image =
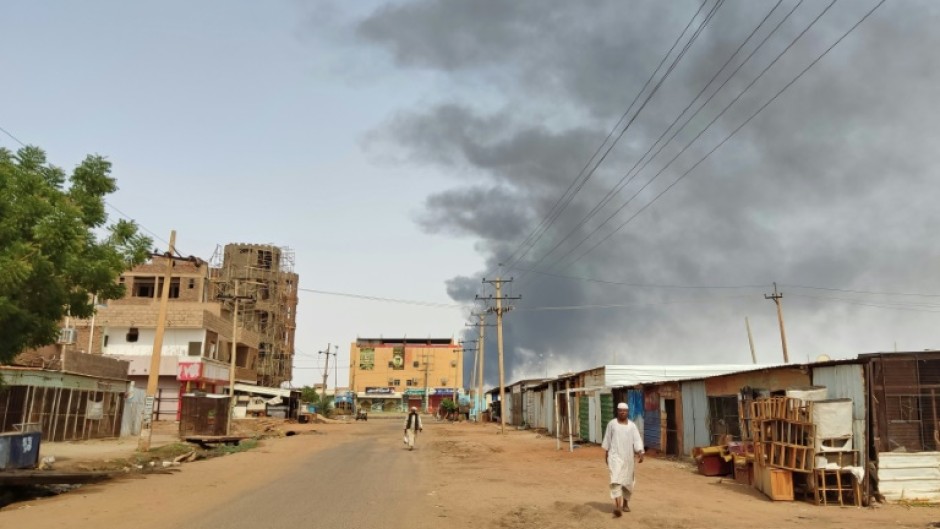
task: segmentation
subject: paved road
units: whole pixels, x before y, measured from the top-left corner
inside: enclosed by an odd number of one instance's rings
[[[418,449],[412,452],[404,449],[401,440],[401,423],[397,420],[375,420],[358,425],[358,432],[348,442],[304,457],[296,462],[296,466],[275,482],[264,484],[245,494],[242,500],[192,519],[178,529],[278,529],[282,528],[391,529],[417,526],[419,518],[427,518],[427,513],[417,513],[415,498],[423,498],[427,493],[427,478],[432,469],[427,457],[422,457],[420,438]],[[421,519],[422,524],[429,520]]]

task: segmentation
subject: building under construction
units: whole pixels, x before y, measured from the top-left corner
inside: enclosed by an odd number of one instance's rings
[[[220,253],[218,249],[212,259],[211,280],[217,297],[240,300],[237,317],[239,325],[257,333],[260,337],[256,369],[258,386],[279,387],[283,382],[292,380],[292,370],[296,324],[298,276],[294,271],[294,255],[292,250],[272,245],[228,243]]]

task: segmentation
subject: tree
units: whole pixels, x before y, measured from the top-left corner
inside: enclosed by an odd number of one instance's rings
[[[56,341],[59,323],[66,315],[78,318],[88,318],[94,313],[93,296],[97,295],[99,300],[117,299],[124,295],[124,287],[115,281],[122,272],[145,261],[149,256],[152,240],[140,234],[134,221],[120,220],[106,227],[105,197],[117,190],[116,181],[110,176],[111,164],[101,156],[91,155],[75,168],[67,180],[64,170],[47,163],[46,155],[40,148],[29,146],[14,153],[0,147],[0,363],[7,363],[22,350],[51,344]]]

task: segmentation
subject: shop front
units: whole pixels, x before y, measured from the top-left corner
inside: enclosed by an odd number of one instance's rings
[[[407,408],[414,407],[427,413],[437,413],[444,399],[454,399],[454,388],[439,388],[428,388],[427,393],[427,403],[425,403],[426,390],[423,388],[410,388],[405,391],[404,395],[407,402]]]
[[[399,412],[404,411],[403,404],[403,395],[392,388],[384,387],[366,387],[364,392],[360,392],[356,394],[357,402],[357,409],[373,413],[394,412]]]

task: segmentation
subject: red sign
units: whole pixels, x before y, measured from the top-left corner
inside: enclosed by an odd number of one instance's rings
[[[180,362],[178,365],[178,374],[177,379],[181,381],[191,381],[200,380],[202,377],[202,369],[203,364],[199,362],[189,363]]]

